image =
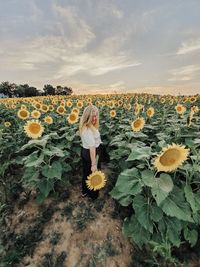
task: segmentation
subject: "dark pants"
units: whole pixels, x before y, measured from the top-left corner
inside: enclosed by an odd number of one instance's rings
[[[91,168],[91,162],[90,153],[89,149],[86,149],[82,147],[81,151],[81,155],[83,167],[82,185],[82,193],[85,194],[85,193],[90,197],[93,199],[95,199],[97,198],[99,194],[99,190],[91,190],[87,187],[86,182],[88,176],[92,173]],[[101,169],[101,165],[100,158],[99,156],[97,168],[99,170]],[[99,147],[97,148],[96,149],[96,155],[100,155],[100,147]]]

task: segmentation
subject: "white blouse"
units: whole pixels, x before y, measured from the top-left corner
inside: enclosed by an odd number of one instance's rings
[[[94,131],[88,127],[86,128],[85,128],[81,134],[81,136],[82,144],[83,148],[89,149],[91,147],[97,147],[102,143],[99,131],[98,129],[94,129]]]

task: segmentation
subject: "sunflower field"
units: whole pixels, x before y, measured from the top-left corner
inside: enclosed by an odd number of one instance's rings
[[[37,190],[37,203],[41,203],[48,197],[51,192],[55,192],[58,185],[65,187],[72,187],[71,181],[80,170],[81,162],[80,152],[81,142],[78,130],[80,117],[84,109],[89,103],[98,107],[100,119],[100,132],[104,147],[109,157],[108,165],[112,175],[107,178],[109,185],[109,195],[124,209],[128,210],[128,216],[124,219],[122,231],[124,235],[140,248],[146,247],[154,253],[172,264],[176,264],[176,260],[172,255],[173,249],[178,248],[184,244],[191,248],[199,242],[200,209],[200,95],[192,96],[164,96],[144,94],[109,94],[105,95],[39,96],[41,97],[0,99],[0,212],[3,212],[5,205],[14,201],[16,191]]]

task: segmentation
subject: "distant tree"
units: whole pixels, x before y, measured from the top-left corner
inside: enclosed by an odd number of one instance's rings
[[[56,87],[56,93],[55,91],[56,95],[69,95],[73,93],[73,91],[71,87],[66,87],[68,86],[63,87],[59,85],[57,86]]]
[[[16,96],[19,97],[24,97],[25,95],[25,89],[22,85],[18,85],[16,91]]]
[[[6,82],[2,82],[0,85],[0,93],[1,93],[9,97],[10,98],[14,97],[15,95],[15,93],[17,86],[15,83],[9,83],[7,80]]]
[[[45,87],[43,88],[45,95],[55,95],[55,92],[56,90],[52,85],[48,84],[43,86]]]

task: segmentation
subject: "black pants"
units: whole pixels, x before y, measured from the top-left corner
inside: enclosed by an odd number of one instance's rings
[[[83,167],[82,185],[82,193],[85,194],[85,193],[90,197],[93,199],[95,199],[97,198],[99,194],[99,190],[91,190],[87,187],[86,182],[88,176],[92,173],[91,168],[91,162],[90,153],[89,149],[86,149],[82,147],[81,151],[81,155]],[[99,170],[101,169],[101,165],[100,158],[99,156],[97,168]],[[100,155],[100,147],[99,147],[97,148],[96,149],[96,155]]]

